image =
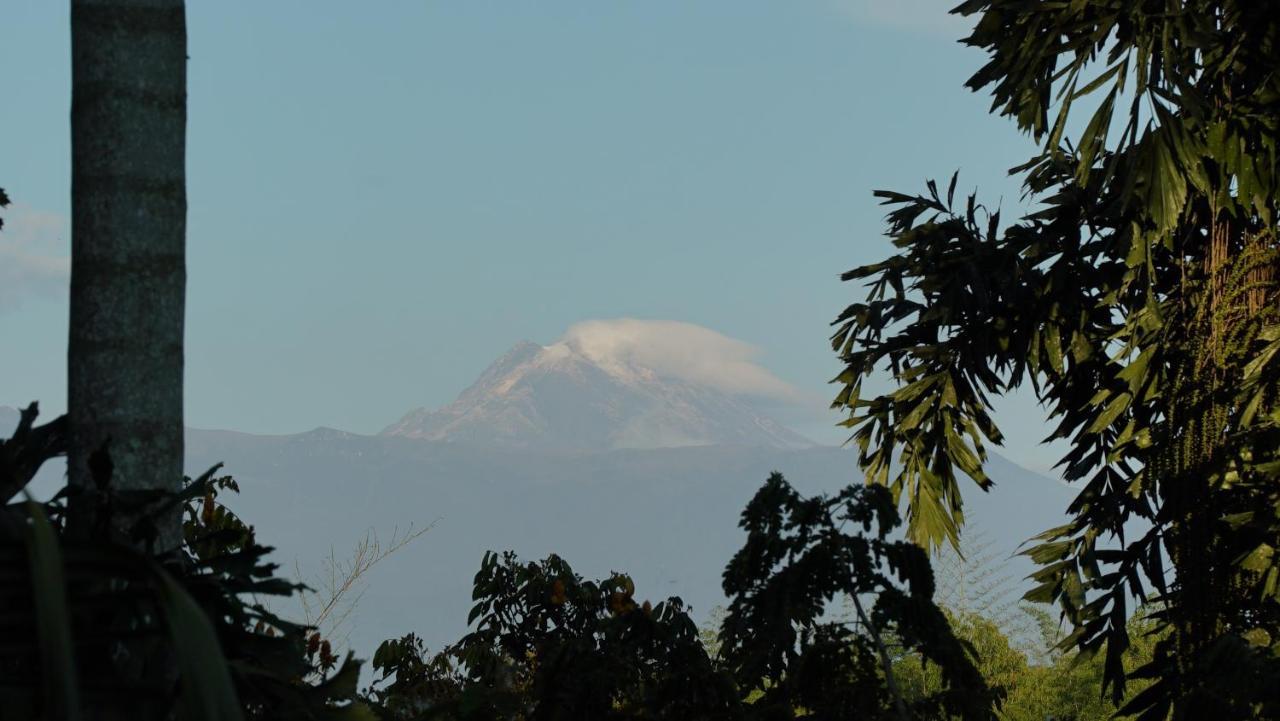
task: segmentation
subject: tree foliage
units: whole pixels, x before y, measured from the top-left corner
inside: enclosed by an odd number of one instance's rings
[[[23,502],[0,507],[0,574],[7,580],[0,595],[0,671],[0,706],[6,717],[78,718],[88,710],[94,718],[180,718],[198,720],[280,719],[372,719],[366,706],[356,700],[357,662],[325,656],[326,645],[311,629],[278,616],[263,604],[266,597],[294,595],[300,587],[275,575],[275,565],[265,560],[271,549],[258,543],[255,532],[222,504],[220,494],[238,490],[234,480],[209,473],[185,483],[182,492],[116,490],[112,483],[114,469],[107,451],[93,455],[96,527],[69,530],[67,502],[79,489],[65,489],[47,503]],[[64,419],[35,427],[35,404],[25,411],[12,437],[0,443],[0,475],[25,486],[44,462],[64,452]],[[184,516],[182,548],[158,555],[144,550],[156,536],[155,514],[170,514],[176,507]],[[117,522],[118,515],[132,519],[128,526]]]
[[[1062,637],[1051,615],[1041,607],[1025,606],[1020,610],[1042,630],[1034,649],[1019,648],[1010,636],[1010,628],[992,618],[979,613],[945,610],[956,636],[973,645],[978,654],[978,668],[990,686],[1002,689],[1006,698],[1000,710],[1001,721],[1044,721],[1048,719],[1063,721],[1108,721],[1116,716],[1117,704],[1099,693],[1104,670],[1102,657],[1097,656],[1082,662],[1056,648]],[[918,654],[900,654],[895,660],[895,670],[902,682],[904,693],[913,698],[935,692],[940,683],[937,667],[923,661]],[[1159,637],[1152,634],[1155,626],[1144,614],[1137,614],[1130,621],[1130,635],[1136,640],[1124,655],[1125,668],[1133,670],[1150,662]],[[1138,682],[1131,685],[1123,704],[1150,684]]]
[[[1017,578],[1006,566],[1007,555],[997,551],[995,543],[986,535],[983,528],[969,527],[960,540],[960,551],[945,544],[930,560],[936,579],[935,603],[955,617],[987,619],[996,624],[1020,647],[1038,646],[1041,639],[1038,629],[1021,598],[1021,589]]]
[[[783,718],[793,708],[807,708],[815,718],[940,718],[989,719],[996,700],[973,665],[972,650],[954,638],[942,613],[933,602],[934,580],[927,556],[915,544],[887,539],[900,521],[889,494],[879,487],[850,487],[835,495],[804,498],[775,472],[746,507],[740,524],[748,535],[746,543],[725,568],[723,589],[731,601],[720,633],[722,656],[742,687],[762,687],[763,695],[754,705],[767,711],[764,718]],[[885,637],[891,631],[904,647],[917,651],[943,671],[941,691],[908,708],[895,683]],[[843,596],[857,608],[856,624],[828,619],[828,605]]]
[[[833,343],[845,362],[837,404],[846,407],[868,481],[889,486],[908,506],[910,536],[927,547],[956,541],[964,518],[959,476],[988,489],[984,444],[1001,441],[990,398],[1029,385],[1057,423],[1050,437],[1070,441],[1060,465],[1066,478],[1080,486],[1068,525],[1047,531],[1028,553],[1041,565],[1032,599],[1056,602],[1074,629],[1064,642],[1087,656],[1105,651],[1105,680],[1117,698],[1124,695],[1127,625],[1134,599],[1156,598],[1165,605],[1157,620],[1174,631],[1141,675],[1160,679],[1127,710],[1155,720],[1173,708],[1181,718],[1207,714],[1244,718],[1277,712],[1273,675],[1277,656],[1280,519],[1277,389],[1280,385],[1280,298],[1277,294],[1276,201],[1280,76],[1275,72],[1280,18],[1267,4],[1231,0],[1022,2],[1018,0],[970,0],[955,10],[977,21],[965,43],[986,50],[989,60],[967,84],[992,92],[993,111],[1011,117],[1043,146],[1038,155],[1016,169],[1035,208],[1008,226],[973,195],[957,199],[955,176],[944,192],[932,181],[923,196],[882,191],[896,254],[843,276],[869,282],[869,297],[840,313]],[[887,393],[863,398],[863,381],[886,369],[898,383]],[[1150,526],[1135,538],[1124,531],[1135,518]],[[1229,679],[1209,672],[1231,659]]]
[[[412,635],[383,644],[373,658],[374,669],[396,677],[374,696],[398,719],[406,710],[427,709],[457,719],[729,719],[737,701],[730,680],[714,668],[681,601],[677,597],[655,604],[637,599],[632,579],[619,573],[599,582],[583,580],[563,559],[553,555],[539,562],[524,563],[511,554],[487,553],[475,580],[475,605],[469,617],[474,630],[433,660]]]
[[[972,648],[954,637],[941,611],[932,603],[933,581],[927,558],[914,544],[886,540],[899,521],[888,495],[878,488],[850,488],[833,497],[801,498],[779,474],[772,475],[741,516],[748,540],[724,571],[724,589],[731,601],[718,632],[720,650],[713,656],[677,597],[655,604],[637,600],[632,580],[618,573],[601,582],[584,581],[559,556],[524,564],[512,554],[487,554],[475,581],[472,633],[434,657],[413,634],[383,643],[372,660],[378,677],[368,696],[389,718],[514,719],[636,719],[768,721],[774,719],[993,719],[997,697],[977,671]],[[893,666],[884,642],[887,637],[938,667],[941,680],[937,692],[909,700],[895,689]],[[854,624],[829,619],[828,606],[843,594],[869,605]]]

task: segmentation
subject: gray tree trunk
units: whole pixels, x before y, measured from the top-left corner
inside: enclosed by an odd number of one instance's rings
[[[89,465],[90,455],[107,443],[114,468],[111,487],[118,491],[180,488],[183,477],[183,397],[186,203],[185,162],[187,36],[183,0],[71,0],[72,61],[72,257],[68,359],[69,483],[83,489],[95,488]],[[176,511],[161,524],[160,548],[176,547],[181,520]]]

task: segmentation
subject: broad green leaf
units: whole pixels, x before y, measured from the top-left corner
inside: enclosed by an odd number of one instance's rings
[[[243,717],[225,658],[210,620],[186,591],[166,572],[158,566],[153,566],[153,576],[171,639],[173,643],[180,677],[180,703],[183,710],[183,719],[187,721],[242,721]]]
[[[73,720],[80,719],[80,708],[77,667],[74,658],[62,557],[57,536],[39,504],[29,500],[24,504],[28,517],[27,553],[30,569],[46,707],[48,718]]]
[[[1270,567],[1272,563],[1274,552],[1273,546],[1263,543],[1256,547],[1239,562],[1240,566],[1247,570],[1260,573]]]
[[[1086,433],[1095,434],[1101,432],[1108,427],[1128,408],[1133,396],[1127,392],[1118,395],[1110,401],[1104,409],[1086,429]]]

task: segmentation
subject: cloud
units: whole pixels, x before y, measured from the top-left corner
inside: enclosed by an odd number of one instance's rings
[[[560,340],[579,353],[604,366],[643,367],[662,375],[713,387],[732,394],[757,396],[790,403],[807,403],[811,400],[803,392],[772,374],[753,360],[760,355],[760,350],[754,346],[691,323],[658,320],[614,319],[585,321],[571,326]]]
[[[70,270],[68,223],[62,216],[16,203],[0,211],[5,223],[0,231],[0,312],[16,307],[26,298],[65,296],[68,291]]]
[[[973,26],[974,18],[948,14],[950,10],[959,4],[959,0],[831,0],[836,10],[857,22],[892,28],[957,40],[968,35]]]

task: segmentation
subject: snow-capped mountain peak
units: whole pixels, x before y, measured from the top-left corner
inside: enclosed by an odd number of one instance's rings
[[[382,432],[388,435],[498,447],[575,451],[717,445],[799,448],[814,444],[761,413],[744,397],[701,383],[666,375],[631,358],[607,353],[569,337],[545,346],[527,341],[520,342],[493,363],[455,401],[438,410],[416,409]]]

